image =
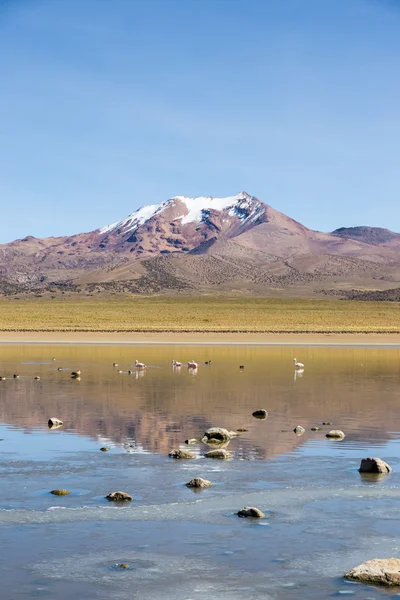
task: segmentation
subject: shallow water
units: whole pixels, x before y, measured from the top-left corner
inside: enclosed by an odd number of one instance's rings
[[[1,547],[0,560],[1,598],[88,598],[197,600],[209,595],[219,599],[318,599],[347,596],[363,600],[395,597],[400,591],[348,583],[341,575],[368,558],[400,556],[399,524],[400,468],[400,349],[392,348],[145,347],[0,345],[0,374],[8,379],[0,382],[0,513]],[[202,456],[207,447],[199,443],[190,447],[199,458],[183,462],[168,458],[168,452],[214,425],[249,430],[231,441],[232,461],[211,461]],[[362,456],[381,456],[394,467],[390,476],[362,478],[357,470]],[[259,506],[266,514],[266,520],[250,521],[233,515],[245,505]],[[104,499],[107,493],[120,489],[131,493],[134,499],[129,505],[117,506]],[[212,487],[195,494],[183,484],[197,475],[213,481]],[[193,358],[200,364],[197,373],[171,369],[172,358],[186,362]],[[327,440],[324,433],[333,428],[345,430],[344,441]],[[136,358],[148,365],[146,372],[127,375]],[[64,427],[49,431],[46,420],[53,415],[64,420]],[[255,420],[250,414],[260,407],[269,411],[267,420]],[[70,496],[55,497],[48,490],[61,487],[71,490]],[[293,356],[306,365],[304,373],[294,373]],[[307,432],[298,438],[292,430],[299,423]],[[70,379],[71,370],[82,370],[81,380]],[[110,446],[110,452],[100,452],[101,446]],[[128,569],[119,569],[119,563],[128,563]]]

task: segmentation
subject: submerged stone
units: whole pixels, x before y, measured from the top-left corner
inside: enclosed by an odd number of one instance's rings
[[[121,491],[117,491],[109,494],[105,497],[110,501],[121,502],[128,502],[133,500],[132,496],[127,493]]]
[[[65,496],[70,494],[71,492],[65,489],[57,489],[50,491],[51,494],[59,496]]]
[[[191,480],[188,483],[184,484],[188,487],[197,488],[204,488],[212,486],[212,483],[209,481],[200,477],[198,477]]]
[[[215,450],[211,450],[204,454],[205,458],[220,459],[228,459],[232,457],[232,453],[224,449],[213,449]]]
[[[174,449],[170,451],[169,456],[170,457],[176,459],[194,459],[196,458],[196,454],[188,450],[178,449]]]

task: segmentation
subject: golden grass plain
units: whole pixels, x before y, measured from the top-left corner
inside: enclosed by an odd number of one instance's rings
[[[194,298],[184,297],[113,297],[103,297],[14,299],[6,298],[0,299],[0,330],[12,332],[150,332],[253,333],[400,333],[400,305],[393,302],[364,302],[317,299],[294,299],[203,297]]]

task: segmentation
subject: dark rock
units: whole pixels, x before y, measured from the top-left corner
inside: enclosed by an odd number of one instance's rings
[[[365,458],[361,460],[359,471],[361,473],[391,473],[392,469],[386,462],[379,458],[374,457],[372,458]]]
[[[255,507],[245,507],[236,514],[240,517],[261,518],[265,518],[265,515],[262,511]]]
[[[253,417],[260,419],[265,419],[268,417],[268,413],[267,410],[263,409],[261,409],[254,411],[252,414]]]

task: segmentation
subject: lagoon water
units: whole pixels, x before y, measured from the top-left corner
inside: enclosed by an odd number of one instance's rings
[[[0,575],[2,599],[55,598],[176,600],[225,599],[319,599],[347,596],[366,600],[400,597],[400,589],[385,589],[346,582],[341,575],[363,561],[375,557],[400,556],[400,348],[284,347],[161,347],[5,345],[0,346],[0,374],[8,378],[0,383],[0,528],[1,536]],[[167,452],[184,445],[185,439],[199,437],[210,426],[248,429],[229,444],[234,459],[227,461],[206,460],[204,444],[190,446],[199,455],[195,461],[170,460]],[[380,477],[363,477],[357,471],[361,457],[379,456],[393,466],[393,473]],[[240,519],[233,514],[245,505],[258,507],[266,513],[266,520]],[[124,490],[135,498],[129,505],[117,506],[103,498],[113,490]],[[183,485],[196,475],[209,479],[215,485],[196,494]],[[172,369],[171,359],[199,362],[197,373]],[[335,427],[347,433],[343,441],[327,440],[324,433]],[[52,415],[65,421],[62,429],[48,430],[47,421]],[[128,374],[136,358],[149,366],[146,372]],[[252,418],[253,410],[265,407],[270,415],[265,421]],[[62,487],[72,491],[69,496],[55,497],[48,491]],[[306,365],[304,373],[294,373],[293,356]],[[307,433],[298,437],[292,431],[296,425],[302,425]],[[81,380],[70,379],[70,371],[81,369]],[[110,446],[110,452],[100,452],[102,446]]]

